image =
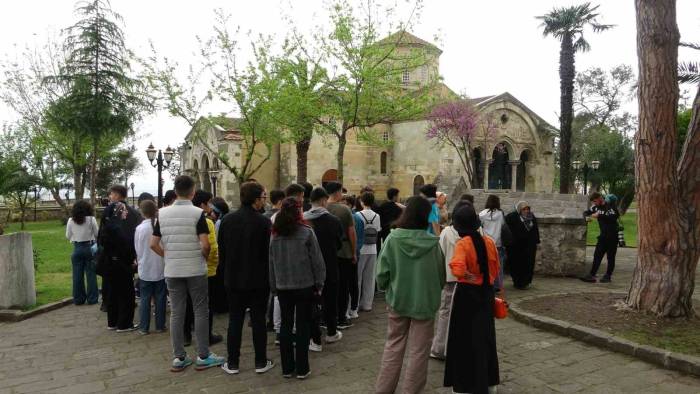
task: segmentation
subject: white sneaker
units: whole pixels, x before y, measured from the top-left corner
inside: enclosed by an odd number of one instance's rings
[[[351,309],[348,314],[347,317],[350,319],[358,319],[359,317],[358,312],[357,310],[353,310]]]
[[[255,372],[259,374],[265,373],[266,372],[272,369],[275,365],[275,363],[271,360],[267,360],[265,366],[260,367],[256,367]]]
[[[239,368],[237,367],[229,366],[228,362],[225,362],[221,367],[223,371],[224,371],[228,374],[232,374],[232,375],[240,373],[239,372]]]
[[[325,339],[326,343],[334,343],[339,341],[342,339],[343,335],[341,331],[337,330],[335,335],[331,336],[326,336]]]
[[[297,375],[297,379],[302,380],[306,379],[307,378],[311,375],[311,370],[309,370],[306,374],[302,375]]]
[[[322,346],[321,344],[317,344],[312,340],[311,339],[309,346],[309,351],[318,352],[322,352]]]

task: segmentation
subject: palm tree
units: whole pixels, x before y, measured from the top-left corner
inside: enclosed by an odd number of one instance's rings
[[[688,62],[680,62],[678,66],[678,81],[681,83],[700,83],[700,63],[687,61]],[[681,42],[679,46],[699,50],[700,50],[700,44],[696,43]]]
[[[584,29],[589,25],[594,32],[600,32],[611,28],[614,26],[597,23],[599,14],[595,12],[599,6],[592,6],[589,2],[584,4],[565,8],[555,8],[547,14],[536,18],[542,21],[543,33],[545,37],[550,35],[561,41],[560,57],[560,102],[561,106],[560,115],[560,139],[559,143],[560,163],[560,193],[568,193],[570,189],[571,145],[573,110],[573,95],[575,71],[575,53],[590,51],[590,46],[583,36]]]

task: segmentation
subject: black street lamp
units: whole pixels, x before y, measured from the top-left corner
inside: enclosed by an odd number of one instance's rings
[[[213,197],[217,197],[217,182],[219,173],[219,169],[214,168],[209,171],[210,176],[212,183],[212,191]]]
[[[589,171],[597,171],[599,167],[600,163],[597,159],[592,161],[591,162],[590,168],[587,162],[582,164],[580,161],[577,160],[572,162],[573,168],[577,171],[582,169],[583,181],[583,194],[587,196],[587,186]]]
[[[135,184],[132,182],[130,185],[130,186],[132,193],[132,205],[135,204],[135,195],[134,191],[135,187]]]
[[[165,151],[157,150],[153,147],[152,142],[146,150],[147,156],[152,166],[157,169],[158,175],[158,207],[161,208],[163,204],[162,202],[163,198],[163,186],[162,173],[163,169],[168,167],[173,157],[174,151],[168,146]]]

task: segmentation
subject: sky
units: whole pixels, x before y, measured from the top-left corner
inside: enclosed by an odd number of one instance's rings
[[[426,0],[411,33],[438,45],[443,51],[440,61],[440,70],[445,82],[453,91],[475,97],[509,92],[554,126],[558,127],[559,98],[558,56],[560,43],[552,37],[544,38],[535,16],[545,14],[553,8],[579,4],[583,1],[555,0],[497,0],[485,1],[463,0]],[[139,56],[149,56],[149,42],[153,43],[158,52],[185,67],[191,64],[197,66],[198,37],[206,38],[212,35],[216,8],[231,14],[230,27],[240,26],[240,40],[245,50],[248,40],[244,32],[271,35],[280,43],[290,29],[283,16],[291,18],[299,31],[307,35],[319,26],[328,26],[324,0],[267,0],[245,1],[201,0],[196,2],[181,0],[112,0],[112,8],[123,17],[127,46]],[[73,0],[4,1],[0,21],[0,56],[11,57],[27,45],[31,47],[43,42],[47,36],[71,25],[76,20]],[[622,63],[637,68],[634,0],[599,0],[600,22],[616,25],[614,29],[598,34],[588,31],[584,34],[591,45],[591,52],[576,54],[576,67],[578,71],[594,67],[609,69]],[[135,144],[142,162],[142,170],[132,178],[136,194],[146,191],[156,194],[156,172],[147,161],[145,151],[150,142],[160,149],[179,146],[189,129],[185,122],[171,117],[164,111],[158,111],[139,124]],[[700,0],[677,0],[677,19],[682,41],[700,42]],[[412,2],[396,0],[384,4],[396,4],[398,20],[405,19],[412,8]],[[16,116],[0,103],[0,124],[16,120]],[[700,52],[681,49],[679,57],[684,60],[700,60]],[[205,110],[212,113],[230,111],[234,108],[215,106]],[[636,112],[636,104],[632,102],[626,105],[631,112]],[[172,184],[166,175],[166,189]]]

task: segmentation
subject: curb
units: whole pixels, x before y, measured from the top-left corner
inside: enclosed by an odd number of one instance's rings
[[[59,301],[43,305],[37,308],[28,311],[14,310],[0,310],[0,322],[18,322],[35,316],[55,310],[73,303],[73,298],[65,298]]]
[[[570,337],[589,344],[634,357],[647,362],[672,370],[700,377],[700,357],[693,356],[669,351],[656,347],[640,344],[614,335],[604,331],[523,311],[516,303],[509,303],[509,313],[515,320],[542,330],[553,332],[560,335]],[[544,296],[536,296],[520,299],[519,302],[551,296],[551,294]]]

